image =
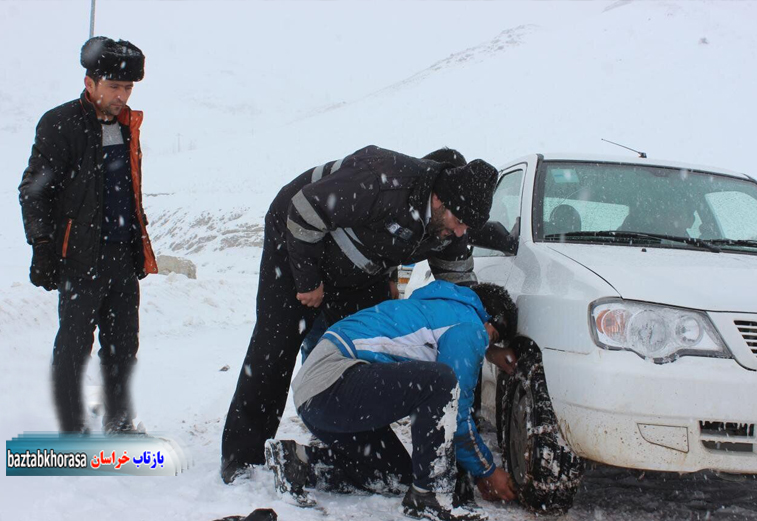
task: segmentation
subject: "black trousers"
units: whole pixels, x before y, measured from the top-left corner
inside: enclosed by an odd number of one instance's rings
[[[264,446],[266,440],[275,437],[286,402],[299,348],[318,314],[323,313],[329,325],[342,318],[390,298],[388,278],[381,278],[363,288],[352,290],[336,290],[326,287],[324,303],[317,309],[303,306],[296,298],[297,291],[285,247],[276,240],[277,235],[269,213],[266,220],[257,298],[256,323],[240,373],[236,389],[229,408],[222,439],[222,464],[224,469],[265,463]]]
[[[345,492],[348,486],[380,493],[398,493],[398,485],[414,484],[420,488],[442,493],[452,493],[455,482],[455,458],[453,440],[457,418],[457,377],[449,366],[435,362],[411,361],[407,362],[359,364],[348,369],[336,383],[301,406],[298,412],[305,425],[326,447],[311,446],[306,449],[311,469],[311,487]],[[409,416],[411,420],[412,458],[389,424]]]
[[[104,243],[101,247],[97,268],[86,275],[74,275],[63,266],[59,288],[59,329],[55,341],[53,355],[53,391],[60,430],[66,432],[80,432],[85,426],[84,408],[82,397],[82,379],[94,342],[94,329],[98,328],[101,347],[99,351],[105,394],[105,420],[125,413],[129,408],[128,381],[138,352],[139,309],[139,283],[135,273],[132,249],[128,244]]]

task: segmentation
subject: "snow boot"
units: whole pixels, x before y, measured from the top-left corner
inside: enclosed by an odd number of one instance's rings
[[[316,501],[303,489],[307,485],[310,471],[309,465],[305,460],[304,450],[302,457],[298,455],[297,444],[294,440],[282,440],[268,439],[265,445],[266,465],[274,472],[275,489],[286,499],[292,500],[297,506],[309,508],[316,506]]]
[[[74,434],[89,434],[84,411],[82,381],[84,368],[68,368],[53,364],[52,370],[53,396],[58,419],[60,432]]]
[[[221,476],[224,483],[228,485],[234,482],[237,479],[249,474],[250,465],[242,464],[233,459],[222,458],[221,469]]]
[[[103,429],[106,434],[129,434],[138,433],[133,424],[134,415],[131,406],[128,385],[134,364],[133,362],[108,365],[101,365],[101,371],[103,382],[104,401],[105,409],[103,419]]]
[[[126,413],[115,417],[110,417],[106,423],[104,420],[103,431],[106,435],[125,434],[137,434],[142,435],[146,433],[142,424],[137,427],[134,426],[134,422],[130,415]]]
[[[440,495],[433,492],[421,492],[411,485],[402,501],[403,513],[407,516],[419,519],[424,518],[436,521],[482,521],[489,518],[483,511],[475,511],[465,506],[453,506],[451,498]]]

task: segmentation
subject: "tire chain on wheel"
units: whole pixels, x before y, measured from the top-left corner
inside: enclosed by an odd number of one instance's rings
[[[560,432],[548,392],[540,353],[537,347],[532,345],[522,350],[518,363],[518,370],[514,376],[507,379],[502,406],[504,410],[502,426],[506,435],[503,441],[503,461],[508,471],[512,473],[511,463],[507,454],[509,445],[508,441],[510,425],[510,407],[517,386],[521,385],[532,398],[534,404],[529,412],[530,420],[527,425],[526,483],[518,488],[518,497],[521,504],[530,510],[539,513],[557,513],[566,511],[571,507],[584,470],[584,463],[570,448]],[[527,368],[527,374],[522,374]]]

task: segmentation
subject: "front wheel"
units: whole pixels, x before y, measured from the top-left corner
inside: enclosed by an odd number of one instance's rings
[[[584,468],[584,463],[570,448],[560,433],[548,391],[539,349],[533,344],[521,350],[515,375],[505,378],[497,424],[502,433],[501,442],[505,468],[512,476],[518,487],[518,498],[520,503],[531,511],[554,514],[567,511],[572,505]]]

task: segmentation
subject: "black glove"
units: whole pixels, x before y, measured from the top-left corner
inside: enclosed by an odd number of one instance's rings
[[[42,287],[46,290],[50,291],[58,289],[58,284],[59,276],[58,271],[59,259],[52,242],[42,242],[33,244],[33,254],[30,272],[30,280],[35,286]]]

